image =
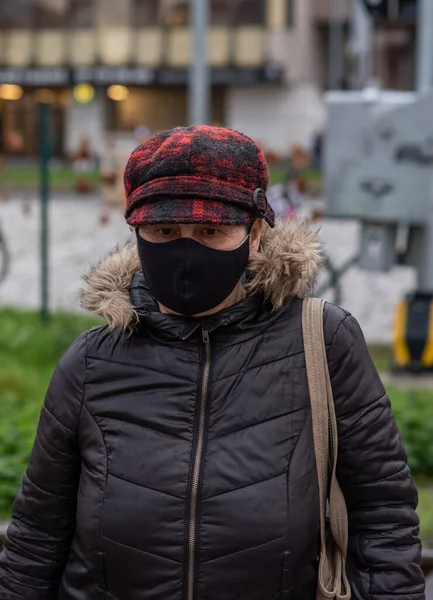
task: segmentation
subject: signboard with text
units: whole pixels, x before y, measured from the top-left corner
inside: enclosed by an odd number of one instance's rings
[[[13,84],[25,87],[68,87],[83,83],[87,83],[97,86],[108,86],[114,84],[137,86],[164,85],[187,85],[189,78],[189,69],[159,68],[133,67],[84,67],[82,68],[0,68],[0,84]],[[211,82],[215,85],[250,85],[282,82],[284,73],[282,68],[275,66],[267,66],[259,68],[225,67],[211,69]]]

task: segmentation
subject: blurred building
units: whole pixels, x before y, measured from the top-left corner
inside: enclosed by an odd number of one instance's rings
[[[3,150],[12,149],[18,154],[33,156],[37,150],[37,101],[42,99],[51,102],[56,155],[72,151],[86,135],[96,150],[109,131],[129,131],[138,126],[145,126],[155,131],[187,123],[187,86],[191,44],[188,0],[13,0],[0,2],[0,140]],[[208,36],[208,52],[212,70],[212,122],[243,130],[275,151],[285,151],[293,143],[309,144],[312,134],[324,124],[321,92],[327,81],[330,10],[330,0],[211,0],[211,21]],[[393,27],[382,26],[383,36],[376,39],[377,53],[376,59],[387,85],[404,88],[411,83],[411,55],[407,48],[413,43],[414,18],[395,15]],[[351,0],[345,0],[343,22],[348,37]]]
[[[417,0],[388,0],[386,13],[379,19],[375,20],[372,38],[372,75],[382,89],[411,90],[415,89],[416,59],[416,34]],[[319,85],[325,89],[328,83],[329,63],[329,41],[332,12],[331,6],[333,0],[315,0],[315,17],[317,25],[317,35],[318,55],[320,62],[320,68]],[[362,0],[339,0],[341,22],[343,30],[343,41],[344,65],[340,84],[343,89],[351,87],[351,73],[353,65],[353,58],[351,44],[351,23],[353,2]]]

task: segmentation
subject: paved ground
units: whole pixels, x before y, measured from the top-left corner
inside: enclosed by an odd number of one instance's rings
[[[51,243],[50,261],[51,267],[51,304],[52,308],[78,309],[78,291],[81,285],[80,278],[90,264],[103,256],[117,244],[125,242],[131,234],[125,224],[120,210],[109,210],[109,222],[102,226],[99,220],[102,208],[98,198],[74,198],[70,196],[52,200],[50,211]],[[39,299],[39,209],[37,200],[14,200],[0,204],[0,224],[5,232],[11,252],[11,273],[0,289],[0,304],[37,307]],[[399,298],[413,287],[415,281],[412,269],[397,268],[388,274],[372,274],[353,269],[344,277],[342,305],[353,313],[360,321],[368,340],[372,342],[384,342],[390,340],[394,307]],[[357,251],[358,232],[357,224],[331,221],[322,223],[321,235],[326,244],[327,252],[339,266]]]

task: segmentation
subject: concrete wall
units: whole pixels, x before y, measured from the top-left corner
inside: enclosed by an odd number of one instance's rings
[[[318,55],[319,49],[317,37],[318,35],[316,25],[313,17],[314,11],[314,0],[302,0],[293,3],[294,13],[292,19],[292,27],[283,29],[268,29],[268,57],[271,62],[279,64],[285,67],[287,81],[291,83],[313,82],[317,83],[319,79],[319,72]]]
[[[286,152],[294,144],[310,145],[313,134],[323,127],[325,118],[324,107],[320,92],[313,84],[299,84],[293,87],[281,86],[232,87],[227,91],[226,106],[226,120],[227,126],[237,129],[254,138],[267,148],[280,152]]]

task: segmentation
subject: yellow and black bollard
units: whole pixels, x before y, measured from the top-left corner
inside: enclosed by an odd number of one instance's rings
[[[423,293],[413,293],[400,302],[397,308],[395,321],[393,345],[395,369],[419,372],[424,371],[433,371],[433,294]]]

